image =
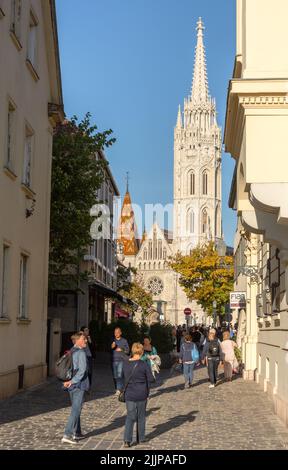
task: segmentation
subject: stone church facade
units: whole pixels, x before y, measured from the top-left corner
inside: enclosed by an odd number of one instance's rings
[[[184,324],[187,319],[184,314],[184,309],[188,307],[193,311],[188,323],[206,323],[206,314],[196,302],[189,302],[179,283],[179,275],[169,268],[168,258],[179,252],[184,255],[189,254],[192,249],[208,240],[218,240],[222,238],[221,180],[221,147],[222,141],[221,130],[217,125],[215,100],[210,97],[209,93],[203,35],[204,27],[200,18],[197,25],[197,41],[194,71],[191,94],[184,102],[184,109],[182,114],[180,105],[174,135],[174,199],[173,232],[161,229],[155,221],[148,234],[144,231],[142,241],[138,238],[131,199],[128,189],[124,198],[118,234],[118,241],[122,246],[123,261],[125,265],[137,268],[137,275],[153,296],[154,306],[158,312],[160,320],[168,321],[173,324]]]

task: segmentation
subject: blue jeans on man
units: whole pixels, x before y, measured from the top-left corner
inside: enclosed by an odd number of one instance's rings
[[[183,367],[183,371],[185,379],[185,383],[188,385],[192,385],[193,379],[193,372],[195,363],[185,363],[184,361]]]
[[[113,371],[113,375],[116,385],[116,390],[123,390],[124,386],[123,366],[123,361],[115,361],[112,363]]]
[[[138,402],[130,401],[126,401],[127,415],[125,424],[124,441],[131,443],[133,438],[133,432],[134,424],[137,423],[137,439],[139,442],[144,441],[145,437],[146,412],[147,399],[142,401],[136,401]]]
[[[65,430],[64,435],[68,437],[72,437],[77,435],[81,435],[81,428],[80,417],[83,403],[84,399],[84,395],[85,391],[79,388],[75,387],[70,391],[69,389],[69,394],[72,406],[71,413],[66,426]]]

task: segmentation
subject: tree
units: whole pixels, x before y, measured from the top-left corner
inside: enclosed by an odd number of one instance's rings
[[[90,215],[90,210],[96,202],[96,192],[100,187],[103,180],[106,162],[96,158],[97,152],[113,144],[116,140],[110,137],[112,130],[97,132],[97,126],[90,125],[90,116],[88,112],[80,123],[76,117],[57,126],[54,136],[53,146],[51,194],[50,248],[49,271],[49,287],[67,287],[74,288],[78,286],[79,278],[86,276],[79,272],[80,263],[87,248],[91,244],[90,227],[93,219]]]
[[[204,245],[196,247],[189,256],[183,256],[179,253],[171,260],[170,265],[174,271],[180,274],[180,284],[183,288],[189,300],[196,300],[210,316],[213,311],[213,301],[217,301],[217,313],[223,315],[225,312],[225,306],[229,301],[229,295],[233,288],[234,271],[233,268],[233,257],[227,255],[223,258],[218,255],[213,242],[210,242]]]
[[[153,300],[151,294],[146,291],[138,282],[134,281],[124,288],[119,290],[120,294],[141,307],[142,311],[142,320],[144,320],[153,304]],[[130,305],[122,304],[123,308],[129,312],[134,313],[135,309],[134,305]]]

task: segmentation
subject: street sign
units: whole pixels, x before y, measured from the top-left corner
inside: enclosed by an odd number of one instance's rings
[[[192,314],[192,312],[190,308],[185,308],[184,310],[184,314],[188,316]]]
[[[246,292],[231,292],[230,295],[230,309],[245,308],[246,308]]]

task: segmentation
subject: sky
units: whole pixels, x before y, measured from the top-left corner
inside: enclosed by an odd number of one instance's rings
[[[129,189],[133,202],[139,205],[160,203],[165,205],[173,202],[173,161],[174,127],[176,123],[178,107],[190,93],[193,75],[197,20],[201,16],[205,26],[205,43],[210,95],[216,98],[218,124],[224,129],[227,89],[233,72],[236,38],[235,26],[236,16],[234,0],[81,0],[56,0],[57,7],[59,40],[65,112],[68,117],[75,115],[81,118],[89,111],[92,115],[92,122],[97,125],[99,130],[112,129],[117,140],[113,146],[105,152],[122,198],[126,190],[126,171],[130,174]],[[226,244],[233,246],[236,219],[235,212],[228,208],[228,200],[234,165],[232,157],[223,152],[222,188],[223,228]]]

